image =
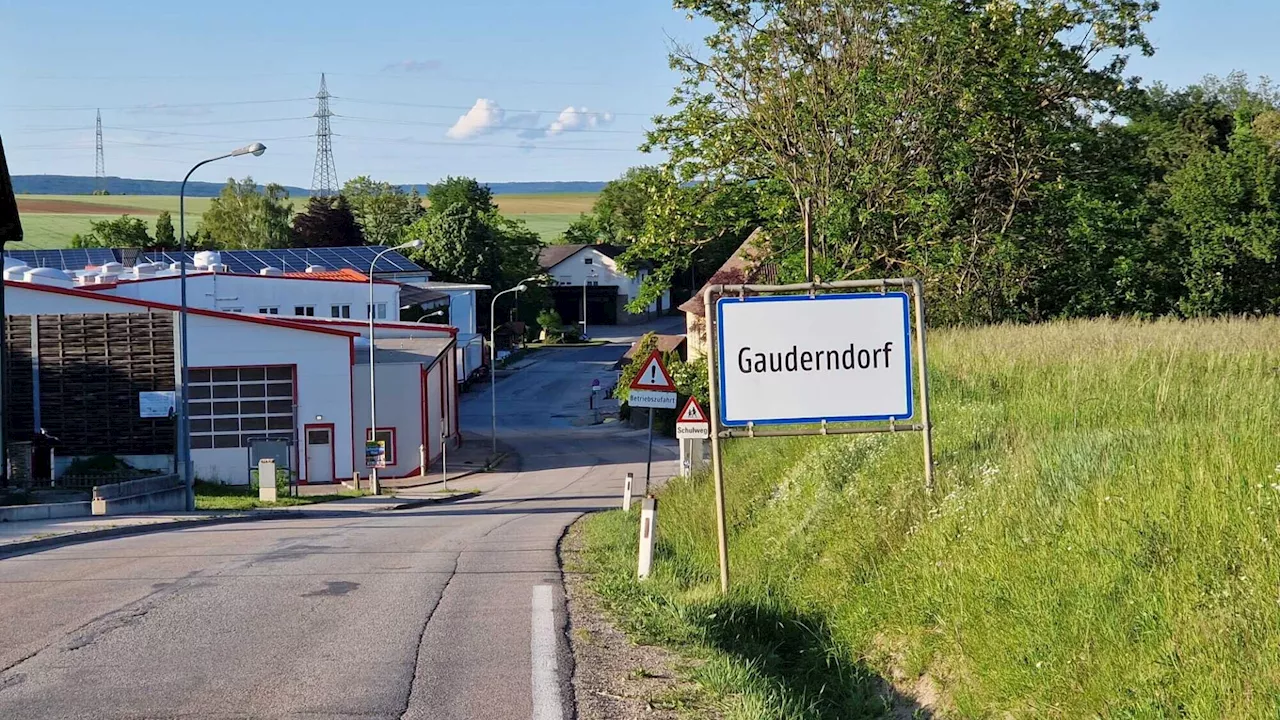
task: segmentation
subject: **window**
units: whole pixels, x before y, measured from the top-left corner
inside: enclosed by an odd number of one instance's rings
[[[587,285],[590,286],[598,286],[598,281],[588,281]]]
[[[584,264],[588,265],[592,265],[593,263],[593,258],[589,257],[583,259]]]
[[[249,439],[265,437],[294,440],[293,367],[191,368],[190,401],[192,447],[198,449],[247,447]]]
[[[258,314],[264,314],[279,315],[279,307],[258,307]]]
[[[386,319],[387,315],[387,307],[386,303],[378,303],[372,306],[372,311],[368,314],[375,319]]]
[[[349,304],[335,305],[331,305],[330,312],[330,318],[350,318],[351,307]]]
[[[237,313],[242,313],[244,312],[243,308],[239,307],[224,308],[224,312]]]
[[[378,428],[373,440],[384,442],[386,457],[386,465],[391,466],[396,463],[396,446],[395,444],[396,428]],[[366,427],[366,440],[370,440],[370,433]]]
[[[315,307],[308,305],[306,306],[295,306],[294,311],[295,316],[315,316]]]

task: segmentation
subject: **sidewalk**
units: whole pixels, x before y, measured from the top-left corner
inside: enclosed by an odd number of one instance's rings
[[[184,529],[219,524],[293,518],[359,516],[466,499],[480,494],[473,489],[447,493],[427,488],[398,491],[392,494],[351,498],[300,506],[239,511],[181,512],[134,515],[82,517],[0,523],[0,557],[80,542],[152,532]]]

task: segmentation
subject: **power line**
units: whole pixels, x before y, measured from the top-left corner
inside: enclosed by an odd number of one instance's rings
[[[105,107],[99,108],[92,106],[0,106],[0,110],[29,112],[82,111],[102,109],[124,111],[152,111],[161,112],[172,109],[181,109],[283,103],[307,101],[313,98],[298,98],[210,102],[173,104],[165,103]]]
[[[356,116],[334,113],[334,116],[353,121],[395,125],[411,125],[435,127],[451,127],[456,123],[410,120],[397,120]],[[647,132],[643,130],[622,130],[595,128],[577,128],[570,132],[621,134],[632,135],[642,135]]]
[[[509,148],[532,151],[547,150],[575,152],[637,152],[637,148],[577,146],[562,146],[544,145],[532,143],[522,144],[512,144],[460,141],[442,141],[416,140],[408,138],[387,138],[360,136],[341,134],[340,136],[348,139],[373,142],[382,142],[398,144],[438,146],[459,148],[476,147]]]
[[[380,101],[342,96],[331,96],[335,99],[345,102],[360,104],[423,108],[432,109],[462,110],[470,110],[474,106],[410,103],[391,101]],[[568,108],[548,109],[525,109],[503,108],[504,112],[520,113],[559,114]],[[629,112],[610,112],[606,114],[622,117],[644,117],[649,118],[653,117],[654,113]]]

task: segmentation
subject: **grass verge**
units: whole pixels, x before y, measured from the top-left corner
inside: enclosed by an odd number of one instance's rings
[[[364,496],[368,492],[351,490],[325,495],[312,495],[295,497],[281,496],[276,503],[266,503],[259,500],[257,490],[247,486],[226,485],[213,483],[197,482],[195,488],[197,510],[248,510],[258,508],[289,507],[299,506]]]
[[[724,449],[734,593],[719,597],[710,483],[703,477],[672,482],[662,493],[655,577],[635,582],[636,517],[612,511],[586,520],[586,557],[594,589],[626,629],[641,641],[664,643],[706,658],[695,678],[720,696],[727,718],[992,717],[1027,718],[1275,718],[1280,712],[1280,566],[1274,546],[1280,529],[1280,319],[1186,323],[1098,321],[931,332],[930,350],[938,487],[932,496],[923,490],[918,435],[746,440]]]

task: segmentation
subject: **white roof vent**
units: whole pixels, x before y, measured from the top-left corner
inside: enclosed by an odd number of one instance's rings
[[[212,272],[217,273],[224,273],[228,272],[228,268],[226,265],[218,263],[214,263],[207,266],[206,265],[206,269]]]
[[[100,270],[104,273],[114,273],[118,274],[124,271],[124,266],[118,262],[111,261],[100,266]]]
[[[177,272],[181,270],[183,266],[183,263],[174,262],[168,266],[170,270]],[[198,269],[191,264],[187,264],[186,267],[188,272]]]
[[[7,270],[11,268],[24,267],[28,267],[24,262],[10,257],[5,257],[3,260],[3,270]]]
[[[149,263],[145,263],[134,266],[133,270],[134,276],[139,278],[152,276],[155,275],[158,269],[155,264]]]
[[[16,264],[9,264],[14,261],[6,258],[4,273],[4,280],[17,281],[23,281],[26,273],[32,268],[20,262]]]
[[[114,273],[103,271],[94,277],[94,284],[110,284],[116,282],[120,275],[119,273]]]
[[[216,251],[200,251],[195,254],[193,260],[196,267],[201,268],[209,267],[213,265],[221,264],[220,253]]]
[[[284,273],[280,269],[268,266],[263,268],[259,271],[259,276],[280,276]]]
[[[323,266],[317,265],[309,265],[304,272],[309,273],[315,273],[324,272],[328,269]]]
[[[54,268],[35,268],[25,272],[23,279],[28,283],[69,288],[74,287],[74,282],[68,274],[62,271]]]

